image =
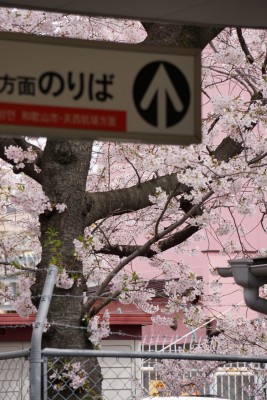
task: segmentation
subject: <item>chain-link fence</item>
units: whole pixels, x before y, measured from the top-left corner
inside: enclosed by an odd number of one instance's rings
[[[44,400],[66,399],[138,400],[151,396],[206,395],[217,396],[232,400],[259,400],[266,399],[267,375],[266,365],[267,358],[236,357],[209,355],[196,355],[192,354],[133,352],[128,353],[95,351],[85,352],[70,350],[58,350],[48,349],[44,351],[46,363],[45,381],[46,391]]]
[[[219,396],[231,400],[260,400],[267,399],[266,391],[267,385],[267,358],[259,357],[221,356],[200,354],[149,352],[83,351],[74,350],[44,349],[40,361],[41,367],[41,400],[138,400],[152,396],[205,395]],[[30,350],[2,354],[0,360],[0,400],[30,400],[29,364],[32,364],[28,361]],[[36,360],[30,367],[36,368]]]
[[[41,339],[54,286],[56,281],[57,267],[50,265],[48,272],[35,322],[33,326],[31,349],[0,354],[0,400],[139,400],[153,396],[206,395],[220,396],[230,400],[266,400],[267,374],[267,357],[248,357],[207,354],[193,354],[194,346],[177,347],[178,339],[170,345],[162,345],[160,352],[154,345],[154,351],[131,352],[88,350],[41,349]]]
[[[23,351],[4,353],[0,354],[0,400],[29,400],[29,361],[28,363],[29,350],[25,350],[27,351]]]

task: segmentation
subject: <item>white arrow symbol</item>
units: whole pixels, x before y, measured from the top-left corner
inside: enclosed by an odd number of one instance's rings
[[[159,67],[152,80],[140,103],[140,107],[144,110],[148,109],[156,94],[157,94],[157,126],[162,129],[165,129],[167,126],[167,94],[173,106],[177,112],[182,112],[184,108],[183,104],[173,85],[165,68],[162,63]]]

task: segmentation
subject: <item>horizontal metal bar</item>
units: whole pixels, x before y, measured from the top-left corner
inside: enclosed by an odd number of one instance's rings
[[[24,349],[26,350],[22,350],[7,352],[1,352],[0,355],[0,360],[11,359],[17,358],[28,357],[30,353],[30,349]]]
[[[248,362],[267,363],[267,357],[259,356],[251,356],[229,355],[202,354],[174,353],[169,352],[165,353],[159,352],[124,352],[112,351],[90,350],[64,349],[47,348],[42,350],[42,354],[46,356],[62,357],[87,357],[128,358],[138,358],[145,359],[143,358],[158,359],[167,359],[190,360],[197,360],[237,362]]]

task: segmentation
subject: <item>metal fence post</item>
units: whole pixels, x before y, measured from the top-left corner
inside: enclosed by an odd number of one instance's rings
[[[56,266],[52,265],[48,267],[48,271],[43,290],[35,322],[33,325],[33,330],[31,342],[30,359],[30,400],[41,400],[41,366],[42,358],[41,347],[42,335],[44,326],[48,312],[52,296],[53,291],[56,281],[58,270]]]

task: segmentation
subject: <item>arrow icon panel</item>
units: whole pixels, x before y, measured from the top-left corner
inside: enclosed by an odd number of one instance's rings
[[[178,124],[185,115],[190,103],[190,91],[189,86],[185,77],[177,67],[170,63],[162,61],[158,61],[146,65],[137,75],[134,85],[134,99],[137,110],[143,119],[150,124],[160,129],[164,129]]]

